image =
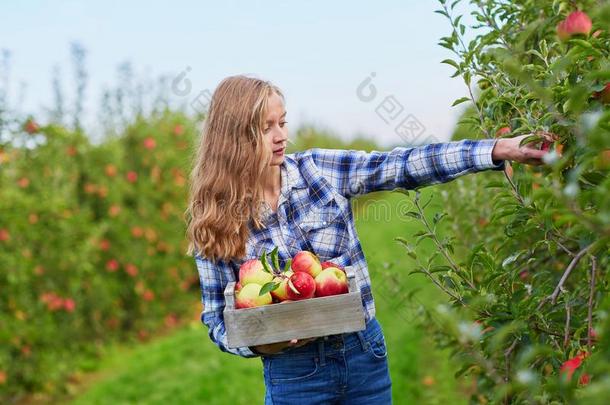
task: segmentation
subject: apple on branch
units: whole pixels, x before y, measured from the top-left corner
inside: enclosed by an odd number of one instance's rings
[[[583,35],[588,36],[592,28],[592,22],[589,16],[585,12],[579,11],[575,11],[571,13],[562,21],[557,26],[557,36],[563,41],[565,41],[576,35]]]

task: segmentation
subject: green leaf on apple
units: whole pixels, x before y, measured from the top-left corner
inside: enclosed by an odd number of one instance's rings
[[[279,271],[280,267],[278,255],[278,248],[277,246],[270,252],[272,262],[274,269]]]
[[[272,281],[267,283],[262,286],[260,292],[259,291],[259,296],[261,296],[265,294],[275,290],[276,289],[280,286],[280,283],[277,283]]]
[[[291,264],[292,260],[290,257],[286,262],[283,271],[284,273],[289,271],[291,268]]]
[[[264,252],[261,255],[260,260],[263,266],[263,270],[268,273],[273,273],[270,268],[267,259],[267,255],[266,251],[262,251]]]

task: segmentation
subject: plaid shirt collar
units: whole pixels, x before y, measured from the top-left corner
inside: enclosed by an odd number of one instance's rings
[[[298,189],[307,187],[304,177],[300,173],[298,164],[294,157],[290,154],[285,155],[284,162],[280,165],[281,186],[278,207],[285,201],[289,201],[289,196],[293,189]],[[267,203],[266,205],[265,203],[263,211],[263,220],[266,221],[273,212]]]
[[[288,154],[290,155],[285,155],[284,162],[280,165],[281,181],[281,194],[287,200],[290,192],[293,188],[300,188],[307,187],[303,176],[300,175],[298,164],[292,155]]]

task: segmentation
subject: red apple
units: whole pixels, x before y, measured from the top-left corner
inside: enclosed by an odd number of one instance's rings
[[[295,272],[304,272],[308,274],[313,278],[314,278],[321,272],[322,268],[319,259],[312,253],[308,251],[301,251],[296,254],[292,260],[291,265],[291,269]]]
[[[126,175],[127,181],[131,183],[133,183],[137,181],[138,175],[135,171],[129,171]]]
[[[288,272],[282,273],[287,277],[276,276],[273,281],[280,284],[275,290],[271,291],[271,295],[276,299],[280,301],[284,301],[288,299],[288,281],[290,277],[294,274],[291,270],[286,271]]]
[[[38,132],[39,132],[39,126],[32,118],[28,119],[24,125],[24,130],[29,134],[34,134]]]
[[[156,143],[155,139],[151,137],[146,137],[143,142],[143,146],[147,149],[153,149],[156,147]]]
[[[125,272],[132,277],[136,277],[138,273],[138,267],[131,263],[129,263],[124,266],[124,268]]]
[[[344,270],[343,266],[336,264],[330,261],[324,261],[326,262],[322,262],[321,265],[322,270],[327,269],[325,268],[335,267],[340,269],[344,271],[345,273],[345,268]]]
[[[570,39],[573,36],[579,34],[588,35],[592,28],[592,22],[588,15],[581,11],[575,11],[570,14],[562,21],[557,25],[557,33],[560,39],[563,41]]]
[[[250,283],[255,283],[261,285],[261,286],[273,280],[273,274],[265,271],[263,265],[261,261],[257,259],[249,259],[243,263],[240,267],[239,274],[239,280],[244,287]]]
[[[109,177],[114,177],[117,173],[117,171],[116,166],[115,166],[111,164],[107,164],[105,168],[105,174]]]
[[[348,293],[348,283],[346,274],[340,269],[336,267],[330,267],[321,271],[319,275],[315,278],[316,286],[316,296],[321,297]]]
[[[570,381],[574,373],[582,364],[583,360],[587,355],[580,353],[572,358],[571,358],[564,362],[560,368],[560,374],[565,376],[568,381]]]
[[[262,285],[254,283],[250,283],[243,286],[236,294],[236,308],[251,308],[271,304],[272,302],[272,298],[270,293],[266,293],[262,295],[259,295]]]
[[[610,83],[607,83],[604,88],[600,91],[595,93],[594,96],[595,98],[599,99],[602,103],[606,104],[610,104]]]
[[[27,177],[23,177],[19,179],[17,183],[20,188],[26,188],[29,186],[30,182],[30,181]]]
[[[115,259],[111,259],[107,261],[106,265],[106,269],[110,272],[114,272],[118,270],[119,266],[119,262]]]
[[[63,302],[64,308],[67,312],[73,312],[75,308],[75,304],[74,300],[70,298],[66,298]]]
[[[315,295],[316,285],[315,280],[312,276],[305,272],[295,272],[289,279],[288,287],[287,291],[288,299],[293,300],[301,300],[311,298]]]
[[[180,124],[176,124],[173,130],[174,135],[178,136],[184,133],[184,127]]]
[[[511,133],[511,127],[507,126],[506,126],[497,130],[495,137],[501,137],[503,136]]]
[[[154,299],[155,295],[153,291],[149,289],[146,289],[142,295],[144,300],[147,301],[151,301]]]

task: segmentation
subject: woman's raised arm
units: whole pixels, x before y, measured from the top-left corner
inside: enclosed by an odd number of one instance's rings
[[[513,138],[474,140],[464,140],[451,142],[430,144],[416,147],[397,147],[389,151],[376,151],[368,152],[357,150],[340,150],[315,148],[302,152],[300,158],[310,159],[320,172],[335,188],[342,195],[348,198],[370,192],[400,188],[412,189],[421,186],[447,182],[465,174],[488,170],[504,170],[506,160],[514,160],[531,164],[538,164],[544,152],[530,146],[519,146],[520,140],[527,135]]]

